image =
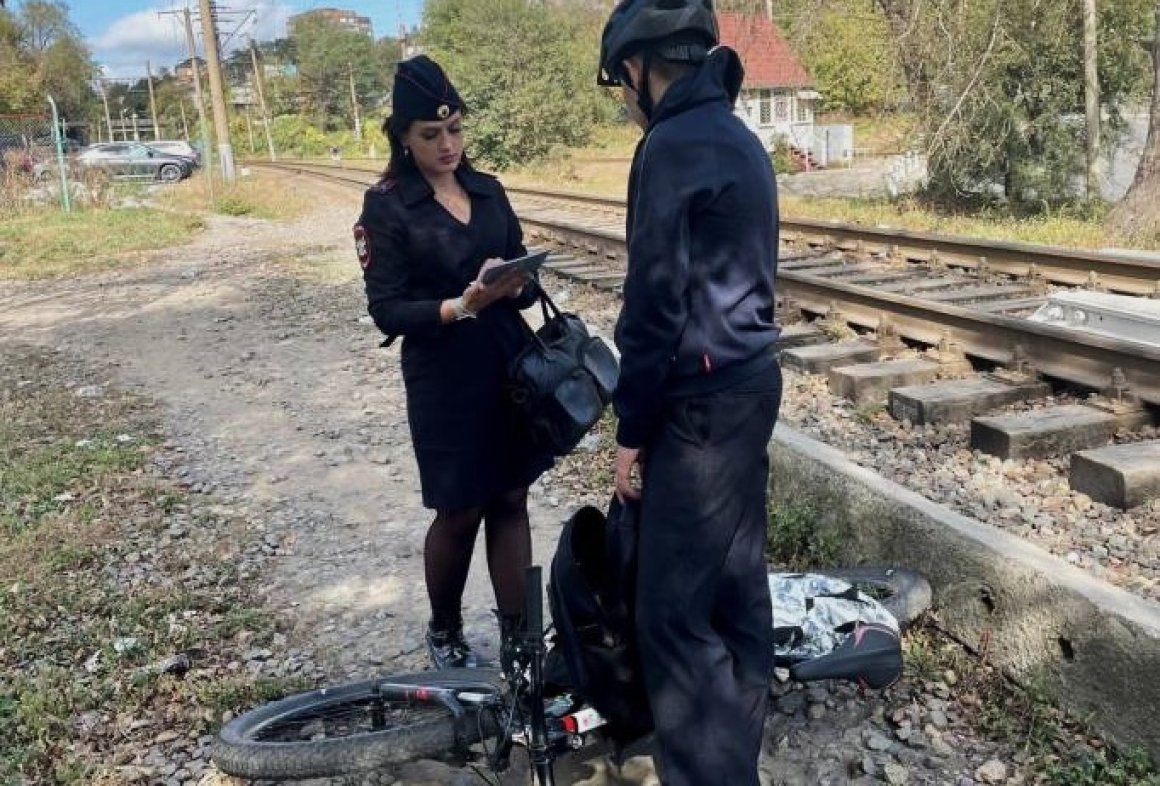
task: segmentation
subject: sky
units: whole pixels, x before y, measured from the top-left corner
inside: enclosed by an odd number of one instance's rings
[[[190,7],[196,11],[197,0],[116,0],[66,0],[72,19],[86,39],[97,63],[104,68],[106,76],[121,79],[133,79],[145,76],[146,61],[150,61],[154,72],[162,66],[172,69],[175,63],[187,57],[183,27],[178,15],[159,16],[156,12]],[[371,18],[376,37],[394,34],[401,23],[412,26],[419,22],[424,0],[218,0],[218,7],[227,13],[218,28],[223,41],[251,9],[255,12],[229,44],[224,44],[227,50],[239,42],[244,44],[248,35],[262,41],[284,36],[286,19],[295,13],[318,7],[334,7],[352,10]]]

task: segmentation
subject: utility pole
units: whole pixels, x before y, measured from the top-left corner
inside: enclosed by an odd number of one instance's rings
[[[155,142],[160,140],[160,132],[156,108],[156,104],[151,67],[151,63],[147,60],[146,65],[150,106]]]
[[[354,123],[354,131],[356,139],[362,141],[362,128],[359,107],[355,85],[353,64],[348,63],[348,73]]]
[[[183,20],[189,57],[189,62],[194,74],[195,100],[202,146],[203,164],[210,201],[214,201],[212,173],[212,156],[206,119],[206,114],[201,82],[200,69],[197,62],[198,58],[190,10],[186,8],[180,11],[158,12],[158,16],[166,14],[181,14]]]
[[[1085,83],[1085,109],[1087,133],[1086,159],[1087,167],[1087,198],[1093,198],[1098,195],[1100,183],[1100,133],[1101,111],[1098,75],[1098,36],[1096,0],[1083,0],[1084,77]]]
[[[110,142],[115,141],[111,119],[111,115],[108,102],[107,93],[105,89],[103,81],[98,80],[98,84],[100,91],[104,109],[105,120]]]
[[[199,5],[210,85],[214,127],[217,137],[223,177],[228,182],[232,182],[235,177],[234,159],[229,135],[228,120],[225,98],[225,90],[218,45],[216,24],[212,0],[199,0]]]
[[[264,78],[258,60],[256,43],[251,38],[250,43],[251,58],[253,67],[253,80],[259,102],[262,123],[266,139],[270,161],[276,161],[276,155],[270,129],[270,118],[264,96]]]
[[[184,98],[179,97],[179,107],[182,125],[183,135],[184,139],[189,140],[190,137],[188,124],[184,104]]]

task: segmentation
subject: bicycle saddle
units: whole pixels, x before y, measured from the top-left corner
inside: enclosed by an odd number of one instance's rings
[[[901,677],[903,666],[901,646],[898,634],[883,625],[873,623],[869,624],[858,624],[844,642],[828,654],[792,665],[789,669],[792,678],[800,682],[836,679],[853,681],[865,688],[876,689],[888,687]]]

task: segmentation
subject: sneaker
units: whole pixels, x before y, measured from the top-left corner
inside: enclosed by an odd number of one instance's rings
[[[435,669],[439,670],[449,668],[476,668],[481,664],[478,655],[474,652],[466,641],[461,627],[450,630],[436,631],[429,626],[426,635],[426,642],[431,661]]]

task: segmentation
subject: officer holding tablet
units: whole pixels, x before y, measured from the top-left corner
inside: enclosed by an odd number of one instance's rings
[[[553,459],[533,449],[505,394],[506,367],[527,341],[520,311],[536,302],[533,267],[527,261],[481,280],[481,269],[526,255],[521,227],[499,181],[474,169],[463,155],[462,100],[439,66],[423,55],[399,63],[393,86],[393,114],[383,126],[391,147],[390,164],[379,182],[368,190],[353,235],[365,282],[369,312],[389,343],[402,336],[401,360],[410,429],[419,471],[424,506],[436,510],[424,547],[425,574],[432,615],[426,638],[434,667],[474,666],[478,661],[462,634],[461,602],[478,530],[484,524],[489,571],[503,628],[514,627],[522,610],[524,572],[532,559],[526,488],[550,466]]]

